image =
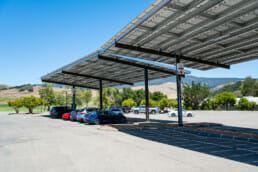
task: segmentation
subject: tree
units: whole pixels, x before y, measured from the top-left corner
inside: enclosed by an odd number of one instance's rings
[[[255,110],[257,105],[256,102],[249,102],[249,110]]]
[[[136,90],[133,96],[133,100],[138,104],[136,105],[140,105],[140,104],[143,99],[145,99],[145,93],[144,89],[140,89]]]
[[[50,110],[50,106],[55,104],[55,96],[53,88],[52,89],[53,85],[51,84],[42,84],[41,88],[39,90],[40,97],[44,100],[45,100],[45,104],[46,103],[45,105],[48,107],[48,111]]]
[[[193,81],[191,86],[187,85],[183,85],[183,97],[184,105],[186,108],[191,107],[194,109],[198,109],[199,107],[199,106],[204,99],[208,97],[210,92],[209,88],[206,84],[202,85],[201,86],[200,82],[196,84],[195,84],[194,81]]]
[[[149,107],[153,107],[157,106],[157,102],[153,101],[155,100],[149,99]],[[141,106],[146,105],[145,100],[142,100],[140,103]]]
[[[83,101],[85,93],[85,91],[81,89],[76,89],[75,104],[78,106],[82,106],[83,105]]]
[[[33,96],[29,96],[31,97],[24,97],[22,100],[24,108],[25,106],[29,111],[29,113],[33,113],[33,109],[38,106],[40,106],[42,101],[40,99],[42,98],[37,98]]]
[[[120,93],[118,88],[106,88],[103,93],[106,94],[106,95],[108,98],[111,106],[120,106],[122,103],[123,99],[123,95]]]
[[[237,108],[240,110],[254,110],[256,107],[256,103],[254,102],[250,102],[245,98],[241,98],[238,103]]]
[[[123,87],[122,90],[122,100],[126,100],[132,98],[134,98],[135,94],[134,90],[131,89],[133,88],[127,87]]]
[[[248,110],[249,106],[249,101],[245,98],[241,98],[238,103],[237,108],[240,110]]]
[[[231,105],[233,106],[236,102],[236,99],[232,92],[224,92],[222,93],[218,95],[217,94],[216,100],[215,100],[218,105],[222,105],[226,106],[226,110],[228,110],[228,106]]]
[[[130,98],[131,99],[128,99],[122,102],[122,106],[130,106],[128,107],[136,106],[137,105],[135,101],[134,100]]]
[[[158,104],[161,110],[164,110],[164,108],[169,106],[169,103],[168,99],[164,97],[164,98],[161,99]]]
[[[88,107],[88,103],[91,101],[92,95],[92,91],[90,90],[86,90],[84,94],[84,99],[83,99],[86,104],[86,107]]]
[[[111,103],[107,95],[107,90],[106,92],[107,88],[104,88],[102,93],[102,97],[103,107],[105,109],[109,107]],[[100,95],[99,97],[100,93],[101,92],[97,91],[97,95],[98,95],[94,102],[95,104],[96,105],[100,107]]]
[[[256,81],[256,88],[255,93],[255,97],[258,97],[258,81]]]
[[[215,99],[208,99],[204,101],[203,101],[200,107],[201,110],[213,110],[217,109],[218,106]]]
[[[177,101],[168,99],[168,107],[171,107],[176,108],[178,104],[177,105]]]
[[[167,96],[163,94],[163,93],[159,91],[156,91],[150,94],[150,99],[154,100],[155,101],[159,101],[163,98],[167,98]]]
[[[18,115],[19,111],[19,110],[22,106],[23,108],[23,103],[21,99],[17,99],[19,100],[9,101],[8,102],[8,106],[12,107],[16,112]]]
[[[256,82],[256,80],[251,78],[252,77],[248,77],[243,81],[243,85],[241,91],[241,92],[243,96],[258,96],[256,93],[258,88]]]
[[[65,105],[65,99],[64,92],[54,92],[55,100],[54,102],[56,102],[53,104],[57,105],[61,105],[59,106]]]

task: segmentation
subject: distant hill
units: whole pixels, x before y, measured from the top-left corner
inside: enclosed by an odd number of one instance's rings
[[[236,81],[238,82],[233,82],[227,85],[225,85],[219,89],[215,90],[214,90],[212,94],[215,95],[219,94],[225,91],[229,92],[233,92],[235,95],[235,96],[239,96],[241,88],[243,82],[241,81]]]
[[[210,88],[213,88],[217,86],[227,84],[233,82],[244,80],[244,78],[215,78],[197,77],[190,75],[182,79],[183,83],[190,85],[191,85],[192,81],[194,81],[196,83],[201,82],[199,83],[205,84],[203,83],[207,84]],[[165,78],[149,81],[149,85],[159,85],[168,82],[176,82],[176,77],[167,77],[169,78]],[[144,85],[143,81],[138,83],[136,83],[135,86],[139,86]]]
[[[0,90],[1,90],[11,87],[8,85],[4,84],[0,84]]]
[[[237,96],[239,90],[240,85],[238,81],[242,81],[245,79],[243,78],[215,78],[197,77],[189,75],[184,78],[183,79],[183,83],[190,85],[191,85],[192,81],[196,82],[200,82],[203,84],[205,83],[212,89],[210,90],[216,94],[220,93],[224,91],[228,91],[235,92]],[[8,89],[4,89],[0,90],[0,100],[1,98],[5,98],[7,97],[16,99],[17,98],[24,97],[32,95],[39,97],[38,90],[40,86],[40,84],[36,85],[24,84],[26,85],[14,86],[12,87],[5,84],[0,84],[1,87],[4,88],[8,87]],[[160,91],[167,95],[170,98],[176,98],[176,78],[174,77],[170,77],[166,78],[149,81],[149,88],[151,92],[158,91]],[[142,88],[144,89],[144,85],[143,81],[138,83],[134,84],[134,86],[131,86],[134,90]],[[61,85],[55,85],[54,91],[60,91],[64,90],[63,86]],[[93,97],[96,97],[97,92],[93,89]],[[120,89],[125,86],[122,86],[116,87]]]

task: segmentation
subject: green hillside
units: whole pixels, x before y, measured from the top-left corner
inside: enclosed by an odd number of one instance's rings
[[[218,90],[217,90],[211,94],[216,95],[226,91],[228,92],[232,92],[238,94],[236,93],[240,92],[242,84],[242,81],[238,81],[232,84],[227,85]]]

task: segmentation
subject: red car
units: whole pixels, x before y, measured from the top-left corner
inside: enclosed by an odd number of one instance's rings
[[[70,114],[72,113],[64,113],[62,116],[63,119],[69,120],[70,118]]]

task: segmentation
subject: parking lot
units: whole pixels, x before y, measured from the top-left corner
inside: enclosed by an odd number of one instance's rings
[[[258,171],[258,144],[244,141],[237,141],[218,138],[210,138],[179,132],[169,128],[157,128],[140,130],[136,129],[128,129],[117,131],[105,129],[95,125],[87,125],[82,123],[53,119],[48,116],[43,114],[31,115],[8,115],[8,113],[0,113],[1,118],[0,125],[0,171],[87,171],[171,171],[175,170],[198,171],[238,171]],[[257,124],[258,114],[255,112],[212,112],[204,114],[204,112],[196,112],[195,118],[184,118],[188,122],[222,122],[227,125],[232,125],[240,127],[246,127],[254,129],[258,128]],[[164,114],[160,115],[151,115],[151,119],[162,120],[172,120]],[[129,114],[127,116],[131,118],[144,118],[144,114],[139,115]],[[245,121],[240,118],[244,116]]]
[[[185,117],[184,116],[183,121],[188,123],[195,122],[203,122],[220,123],[226,125],[238,127],[244,127],[249,128],[258,129],[258,111],[193,111],[194,116],[193,118],[189,117]],[[172,121],[176,123],[178,119],[176,118],[178,117],[168,117],[167,113],[163,114],[150,115],[151,120],[158,120],[171,122]],[[145,114],[141,113],[142,114],[137,114],[131,113],[127,115],[130,117],[143,119],[145,118]]]

